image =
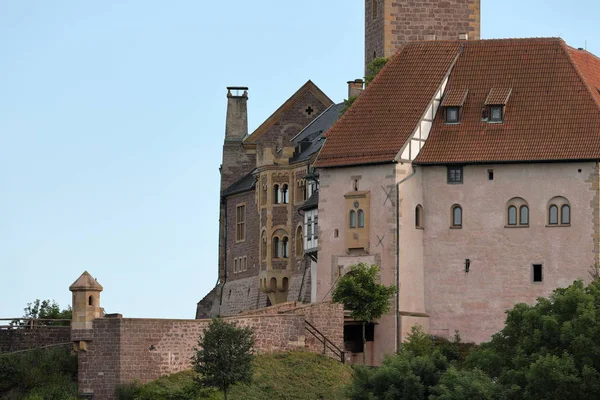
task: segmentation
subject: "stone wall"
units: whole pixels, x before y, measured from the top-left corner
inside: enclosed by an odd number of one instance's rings
[[[31,328],[20,327],[16,328],[0,328],[0,353],[7,353],[11,352],[31,349],[59,344],[70,343],[71,339],[71,331],[69,326],[51,327],[38,326]]]
[[[371,62],[375,56],[380,57],[391,57],[404,44],[411,41],[430,40],[434,38],[438,40],[458,40],[459,34],[467,33],[470,39],[480,39],[480,0],[449,0],[445,1],[433,0],[365,0],[365,65]]]
[[[320,332],[343,351],[343,338],[344,316],[343,305],[328,301],[308,305],[297,302],[289,302],[257,310],[249,311],[240,315],[253,315],[258,316],[263,315],[292,314],[301,315]],[[306,333],[306,348],[313,352],[322,353],[323,347],[315,337]],[[334,356],[329,350],[326,355]]]
[[[210,321],[206,320],[171,320],[105,318],[95,320],[93,331],[74,331],[73,340],[85,340],[87,351],[79,352],[79,392],[94,392],[94,399],[114,399],[118,384],[136,381],[145,382],[190,368],[190,360],[200,335]],[[241,326],[249,326],[255,330],[255,349],[257,353],[266,353],[305,349],[305,315],[292,313],[264,313],[260,315],[243,315],[225,320]],[[329,307],[325,305],[305,313],[320,324],[339,321],[332,315],[340,311],[335,307]],[[324,328],[328,332],[334,328]],[[323,317],[318,316],[320,312],[324,313]]]

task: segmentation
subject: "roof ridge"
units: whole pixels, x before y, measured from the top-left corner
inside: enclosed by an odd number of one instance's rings
[[[578,51],[571,47],[567,45],[565,41],[561,39],[560,44],[561,44],[561,48],[568,58],[571,65],[575,71],[579,79],[585,88],[586,88],[590,98],[596,106],[600,113],[600,101],[596,100],[596,96],[594,93],[594,89],[600,89],[591,87],[587,80],[584,76],[579,67],[577,63],[574,59],[571,51]],[[587,50],[586,53],[591,54]]]

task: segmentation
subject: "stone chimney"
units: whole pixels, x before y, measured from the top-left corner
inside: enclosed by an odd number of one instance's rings
[[[225,142],[241,142],[248,133],[247,104],[248,96],[248,87],[227,87],[228,92],[227,94],[228,102],[227,106],[226,127]]]
[[[364,88],[364,81],[361,79],[357,79],[353,81],[348,81],[348,99],[352,98],[353,97],[357,97],[363,92]]]

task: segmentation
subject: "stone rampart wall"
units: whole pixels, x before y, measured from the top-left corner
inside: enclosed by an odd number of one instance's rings
[[[31,328],[22,327],[14,328],[6,328],[0,329],[0,353],[5,353],[30,349],[65,343],[70,343],[71,339],[71,331],[69,326],[51,327],[38,326]]]

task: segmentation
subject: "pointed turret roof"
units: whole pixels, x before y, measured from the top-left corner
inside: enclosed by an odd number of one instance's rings
[[[103,288],[86,270],[69,288],[70,291],[83,290],[87,290],[102,291]]]

